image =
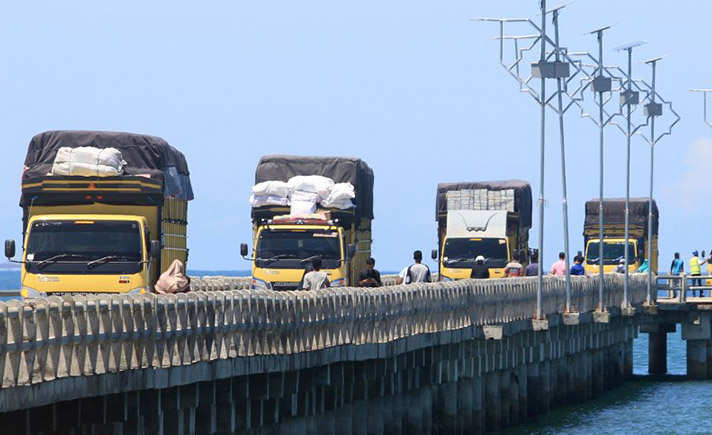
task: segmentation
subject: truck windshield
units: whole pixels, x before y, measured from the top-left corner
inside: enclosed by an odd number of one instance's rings
[[[123,221],[61,220],[43,221],[34,222],[30,228],[26,250],[26,268],[30,273],[70,274],[74,273],[87,274],[123,274],[136,273],[142,270],[142,247],[139,222]],[[96,259],[101,261],[88,264]]]
[[[506,239],[492,238],[455,238],[446,240],[443,255],[443,262],[445,267],[458,268],[470,268],[474,267],[476,257],[482,255],[485,259],[485,264],[489,267],[496,268],[500,268],[505,266],[508,260]]]
[[[333,269],[341,266],[341,245],[338,232],[332,231],[315,230],[311,231],[275,230],[261,230],[256,249],[256,266],[261,267],[291,269],[304,269],[310,265],[310,261],[304,262],[303,260],[316,256],[322,257],[322,269]]]
[[[620,260],[624,258],[625,252],[625,241],[606,241],[604,240],[604,264],[618,264]],[[588,243],[586,254],[586,258],[587,264],[599,264],[599,247],[600,245],[598,241],[592,241]],[[636,251],[634,242],[628,242],[628,255],[630,264],[636,260]]]

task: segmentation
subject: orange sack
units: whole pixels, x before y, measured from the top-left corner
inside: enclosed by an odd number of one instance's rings
[[[174,260],[166,271],[162,273],[158,281],[155,286],[155,292],[159,294],[173,293],[177,293],[189,291],[190,280],[184,273],[184,265],[179,259]]]

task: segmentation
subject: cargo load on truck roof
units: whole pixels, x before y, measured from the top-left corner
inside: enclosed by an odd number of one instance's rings
[[[436,221],[445,218],[448,210],[504,210],[519,213],[522,227],[530,228],[532,224],[532,196],[530,184],[522,180],[505,180],[499,181],[445,183],[438,184],[436,203]]]
[[[92,147],[101,149],[112,148],[119,150],[126,164],[123,168],[124,175],[116,177],[106,177],[107,182],[112,178],[119,180],[124,177],[147,177],[161,181],[163,185],[163,192],[165,196],[183,200],[193,200],[193,194],[187,162],[184,155],[161,138],[142,134],[96,131],[49,131],[36,135],[30,142],[27,153],[23,175],[23,183],[31,179],[50,177],[54,179],[70,178],[74,179],[79,177],[47,176],[51,172],[56,155],[60,148]]]
[[[605,225],[624,225],[625,221],[625,198],[604,198],[603,205],[603,217]],[[631,226],[642,226],[645,233],[647,234],[648,229],[647,225],[649,212],[649,198],[629,198],[629,222]],[[598,230],[599,220],[599,199],[594,199],[586,202],[585,207],[585,217],[584,228],[594,226]],[[655,200],[653,200],[653,233],[658,234],[659,216],[659,212]]]
[[[355,206],[354,212],[357,218],[373,219],[373,195],[374,175],[372,169],[362,160],[358,158],[332,157],[312,157],[277,155],[261,157],[257,167],[255,177],[255,184],[267,181],[280,181],[287,182],[291,177],[300,176],[318,175],[330,178],[335,183],[350,183],[354,188],[355,198],[352,200]]]

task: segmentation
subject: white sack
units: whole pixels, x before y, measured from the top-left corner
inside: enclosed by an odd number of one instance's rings
[[[280,181],[266,181],[257,184],[252,187],[252,194],[256,196],[266,195],[270,195],[285,198],[289,196],[290,189],[287,183]]]
[[[333,180],[326,177],[315,175],[309,176],[296,176],[289,179],[287,183],[292,192],[299,191],[317,193],[323,199],[327,197],[330,189],[334,184]]]
[[[261,207],[270,205],[281,206],[288,206],[290,203],[289,198],[272,195],[251,195],[249,200],[253,207]]]
[[[333,203],[339,201],[343,200],[347,200],[355,198],[355,194],[354,187],[351,183],[335,183],[331,188],[328,195],[323,202]]]
[[[301,191],[297,190],[292,192],[290,196],[290,200],[294,201],[317,202],[319,198],[318,194],[310,192]]]
[[[308,214],[315,213],[317,207],[315,201],[310,201],[292,200],[291,202],[290,215],[303,215]]]
[[[322,207],[327,208],[347,209],[355,207],[351,199],[339,199],[341,200],[331,201],[326,200],[321,202]]]
[[[104,165],[96,165],[74,162],[71,163],[67,162],[62,162],[60,163],[54,163],[52,169],[51,175],[66,176],[102,177],[108,177],[121,175],[122,172],[117,171],[117,169],[113,167]]]
[[[310,192],[306,192],[297,190],[291,193],[291,204],[290,215],[297,215],[313,213],[316,211],[317,205],[319,198],[318,194]]]
[[[95,176],[104,177],[121,175],[123,172],[123,168],[126,163],[122,158],[121,152],[114,148],[78,147],[79,148],[61,147],[57,152],[53,163],[52,174],[55,175],[78,176]]]

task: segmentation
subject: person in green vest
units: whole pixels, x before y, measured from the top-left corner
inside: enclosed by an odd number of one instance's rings
[[[689,261],[690,267],[690,273],[691,277],[697,277],[701,276],[701,266],[705,264],[707,260],[700,260],[699,253],[696,249]],[[692,286],[701,286],[702,282],[701,278],[692,278]],[[699,296],[703,297],[705,291],[699,288]],[[694,289],[693,294],[694,296]]]

